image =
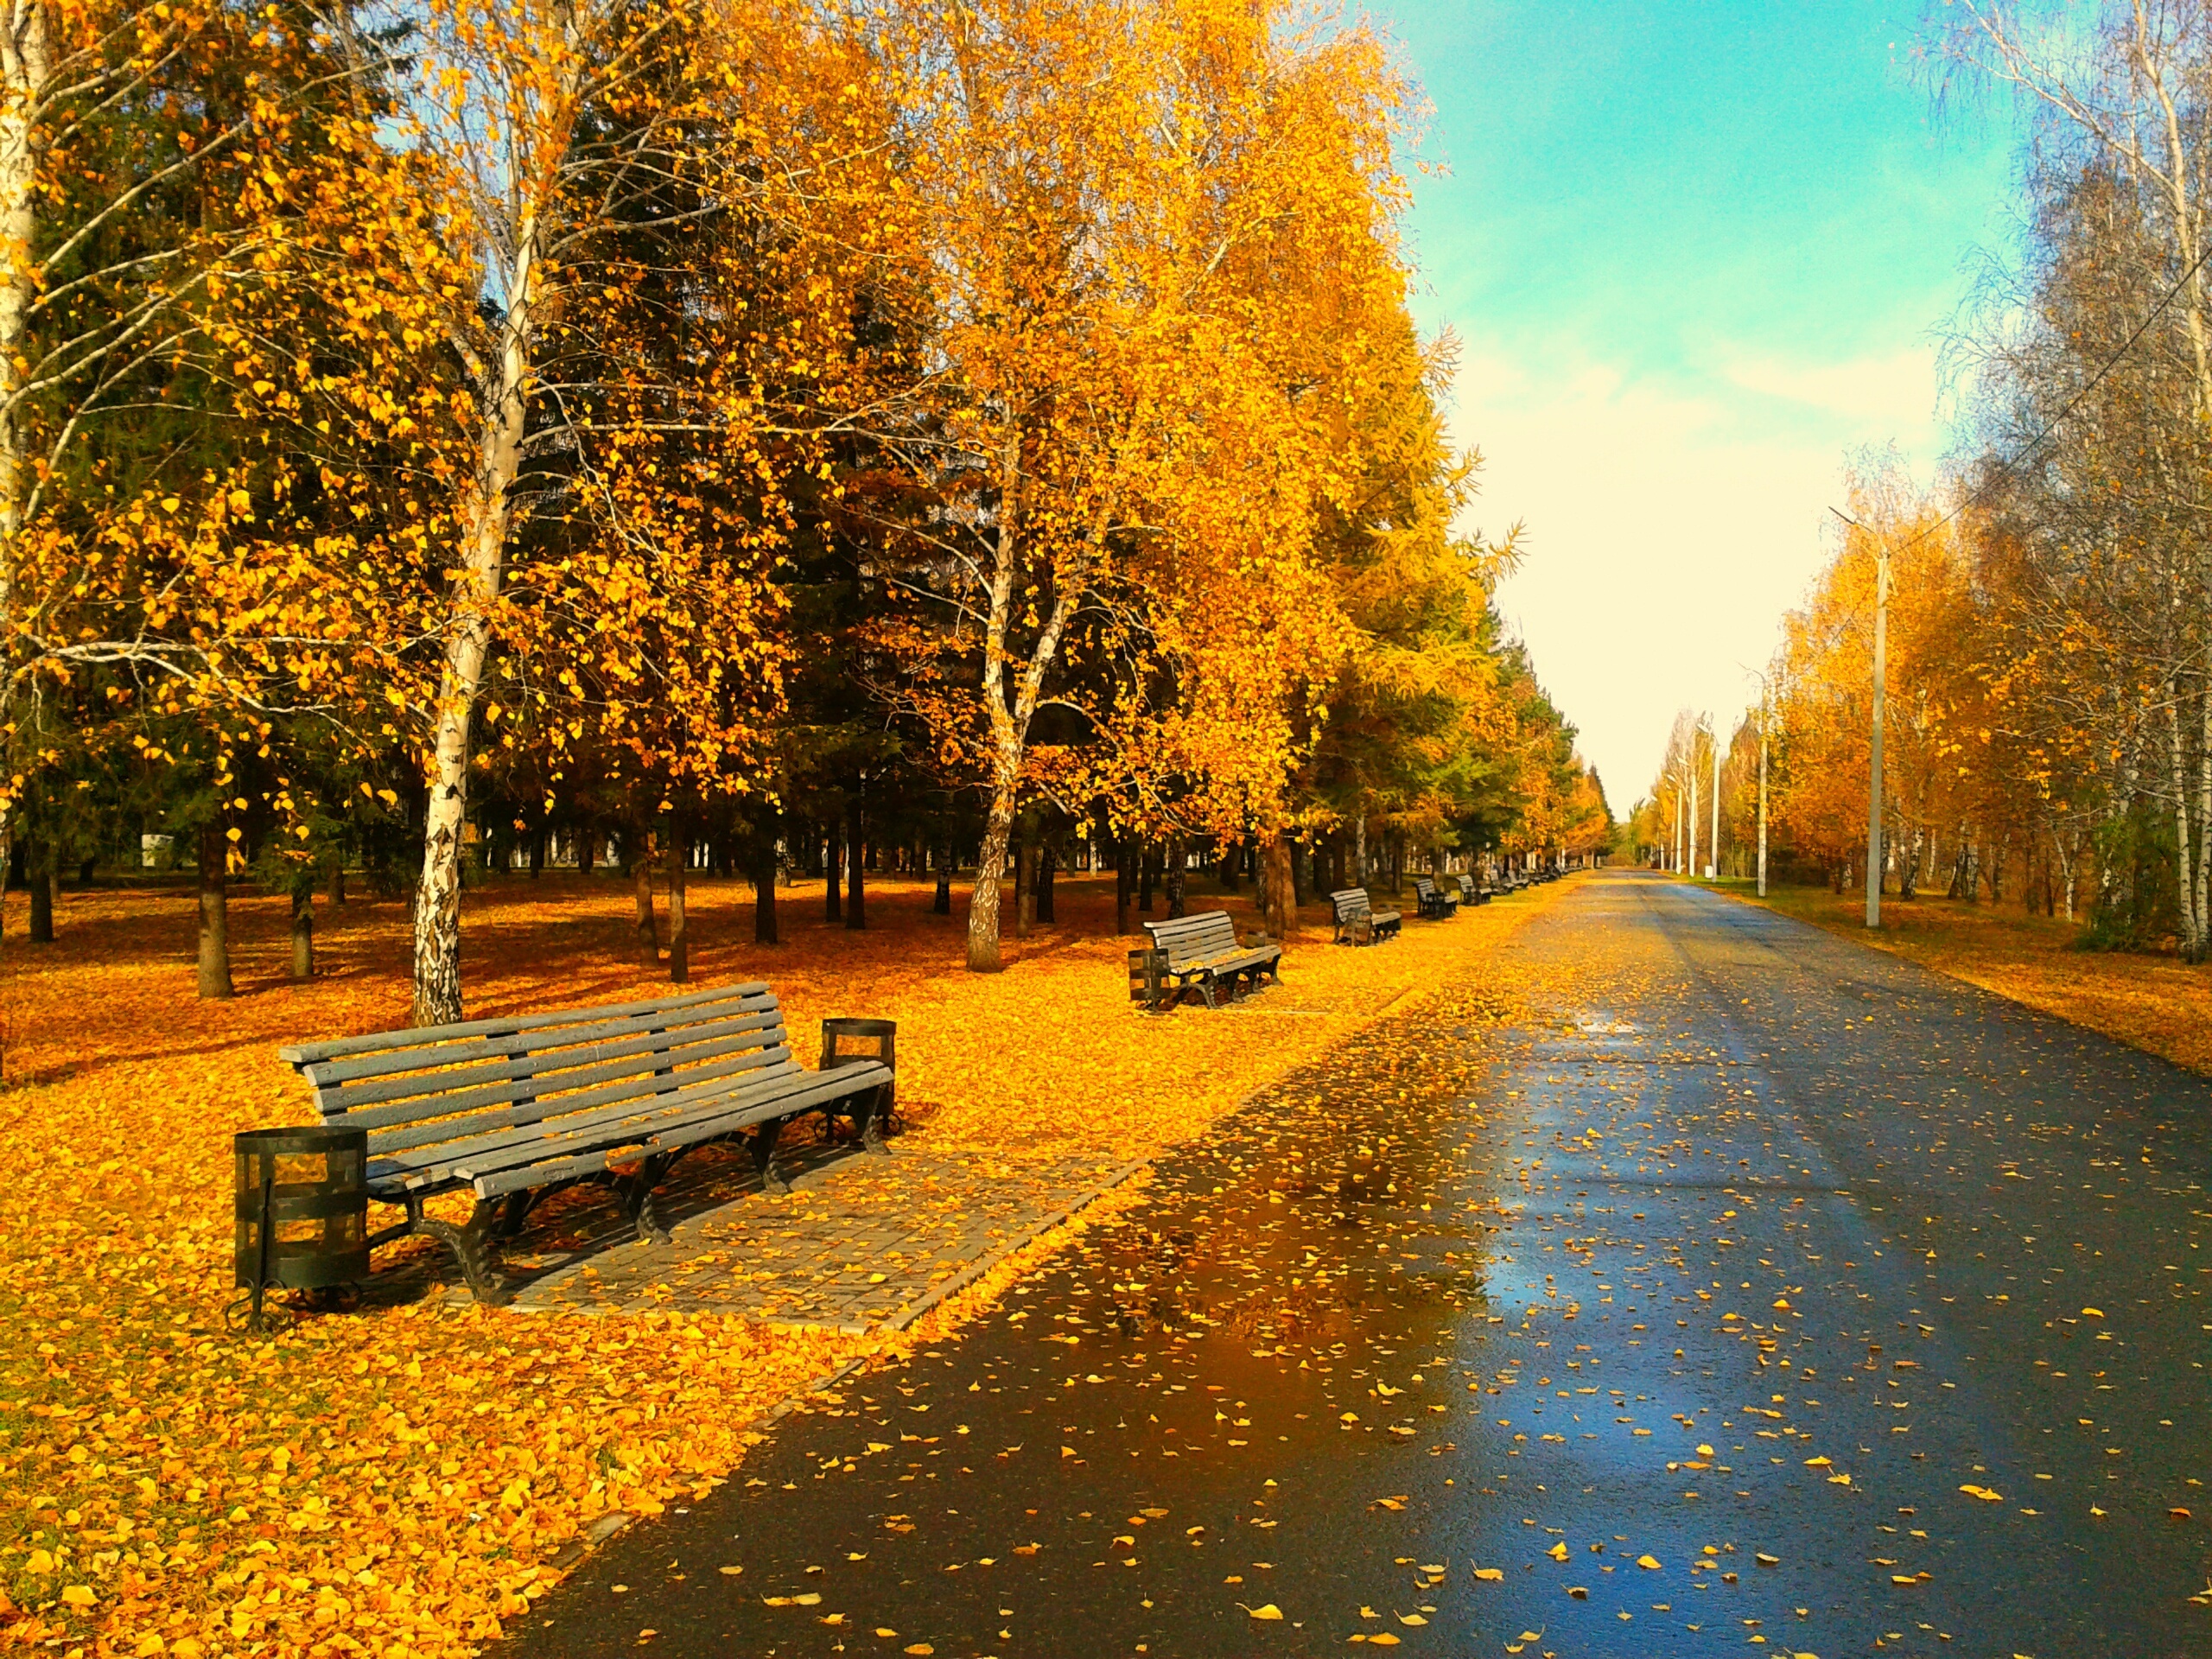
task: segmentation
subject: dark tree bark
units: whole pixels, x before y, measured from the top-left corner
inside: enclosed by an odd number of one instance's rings
[[[848,888],[844,926],[849,931],[866,930],[864,874],[866,866],[865,824],[861,804],[856,799],[849,806],[846,823],[847,842]]]
[[[653,877],[653,842],[651,836],[639,831],[631,857],[639,948],[645,965],[652,970],[660,967],[658,935],[654,907]]]
[[[80,889],[89,889],[94,887],[97,865],[97,857],[88,856],[80,861],[78,874],[78,885]]]
[[[775,838],[771,827],[764,827],[760,832],[753,849],[751,872],[754,892],[754,943],[775,945],[779,943],[776,905],[778,870]]]
[[[593,872],[596,850],[597,831],[594,826],[586,824],[575,831],[576,860],[579,874],[588,877]]]
[[[841,856],[839,828],[833,823],[824,836],[825,905],[825,920],[833,923],[841,922],[842,915],[842,861]]]
[[[1262,850],[1260,876],[1262,912],[1269,936],[1280,944],[1287,944],[1295,919],[1295,894],[1291,848],[1287,842],[1278,839],[1267,844]]]
[[[1135,855],[1139,867],[1139,899],[1137,908],[1141,913],[1150,913],[1154,907],[1153,902],[1155,874],[1155,863],[1149,843],[1141,841],[1137,843]]]
[[[304,874],[294,883],[291,897],[291,977],[296,981],[310,981],[315,975],[314,944],[313,886],[311,875]]]
[[[1055,899],[1055,879],[1058,860],[1056,849],[1050,841],[1040,843],[1036,865],[1036,915],[1039,922],[1050,925],[1056,924]]]
[[[29,939],[33,944],[51,944],[55,938],[54,888],[50,868],[54,855],[48,844],[41,839],[33,849],[27,861],[26,882],[29,900]]]
[[[689,838],[682,830],[672,827],[669,835],[669,969],[671,983],[688,983],[688,944],[686,933],[686,886],[690,853]]]
[[[233,993],[227,946],[226,888],[227,839],[219,821],[212,820],[201,828],[198,839],[199,910],[197,995],[204,1000],[228,1000]]]
[[[328,871],[327,880],[327,901],[334,908],[343,907],[346,902],[346,871],[342,857],[334,859]]]
[[[533,832],[531,838],[529,874],[535,880],[542,875],[546,861],[549,831],[542,827]]]
[[[1243,844],[1241,841],[1230,844],[1217,855],[1217,872],[1219,883],[1225,893],[1234,893],[1239,890],[1239,867],[1243,855]]]
[[[1166,854],[1166,883],[1168,916],[1171,919],[1185,916],[1186,912],[1185,901],[1187,856],[1184,840],[1179,835],[1168,838]]]
[[[1033,840],[1026,833],[1016,842],[1014,852],[1014,876],[1016,906],[1016,938],[1027,939],[1034,924],[1036,905],[1034,873],[1035,847]]]
[[[1133,893],[1133,877],[1131,844],[1124,839],[1115,849],[1116,899],[1116,929],[1117,935],[1126,935],[1131,931],[1129,914]]]
[[[936,887],[932,913],[949,916],[952,913],[952,843],[948,840],[939,849],[936,874]]]

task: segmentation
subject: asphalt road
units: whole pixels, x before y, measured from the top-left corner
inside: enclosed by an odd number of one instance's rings
[[[1134,1216],[1088,1234],[955,1341],[866,1375],[785,1424],[709,1502],[621,1534],[545,1602],[515,1645],[547,1659],[665,1648],[685,1654],[1305,1655],[1374,1644],[1426,1654],[2156,1656],[2212,1656],[2212,1090],[2159,1062],[1767,912],[1635,872],[1587,876],[1522,933],[1495,983],[1456,987],[1294,1078],[1166,1167]]]

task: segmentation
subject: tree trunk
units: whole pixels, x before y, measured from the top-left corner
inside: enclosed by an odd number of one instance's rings
[[[314,890],[311,876],[304,874],[294,882],[291,897],[291,977],[296,981],[308,981],[314,977]]]
[[[754,893],[754,943],[773,945],[779,943],[775,894],[778,874],[776,844],[772,825],[765,825],[758,831],[753,855],[751,873]]]
[[[546,862],[548,831],[541,826],[533,831],[531,837],[529,874],[532,880],[537,880],[542,874]]]
[[[329,868],[327,884],[327,901],[334,908],[342,908],[346,902],[346,869],[341,857],[334,859]]]
[[[17,8],[3,58],[5,85],[0,85],[0,245],[20,251],[0,265],[0,626],[12,629],[18,622],[14,578],[31,480],[25,429],[24,368],[39,353],[26,349],[29,313],[42,287],[34,263],[43,243],[38,220],[40,203],[38,106],[48,92],[53,72],[44,3]]]
[[[1153,911],[1155,866],[1149,842],[1140,840],[1136,842],[1135,852],[1139,868],[1139,899],[1137,907],[1141,913],[1149,913]]]
[[[1166,882],[1168,918],[1172,919],[1186,915],[1185,896],[1187,855],[1184,837],[1177,834],[1167,840],[1166,853]]]
[[[840,842],[842,830],[839,824],[833,823],[827,830],[823,837],[825,883],[825,919],[831,923],[841,922],[842,916],[842,894],[843,867]]]
[[[864,874],[866,861],[865,821],[861,800],[856,797],[848,806],[846,824],[847,842],[848,891],[843,926],[849,931],[866,930]]]
[[[1049,840],[1039,842],[1035,860],[1036,915],[1039,921],[1046,925],[1056,925],[1055,890],[1058,860],[1055,846]]]
[[[690,851],[689,838],[680,829],[671,826],[668,837],[669,898],[669,969],[671,983],[688,983],[688,944],[686,935],[686,885]]]
[[[654,846],[652,836],[639,831],[637,844],[631,859],[639,947],[645,967],[655,971],[660,967],[659,944],[654,906],[653,875]]]
[[[424,864],[415,910],[413,1020],[418,1027],[464,1019],[461,973],[461,836],[467,810],[469,737],[492,644],[493,612],[499,598],[513,508],[509,492],[519,471],[526,429],[527,392],[536,368],[531,359],[543,218],[529,212],[505,258],[498,287],[511,301],[501,325],[497,354],[483,365],[477,388],[482,424],[473,474],[455,506],[461,530],[460,569],[453,573],[445,618],[446,644],[434,717],[434,757],[424,825]],[[543,89],[556,108],[571,107],[582,69],[581,57],[563,66],[558,84]]]
[[[952,843],[948,840],[938,849],[932,913],[945,916],[952,914],[951,887],[952,881]]]
[[[970,972],[997,972],[1002,967],[1000,944],[1001,884],[1012,829],[1016,779],[1001,753],[971,893],[967,922],[966,966]]]
[[[42,837],[31,845],[27,859],[26,886],[29,901],[29,942],[35,944],[52,944],[55,938],[54,887],[48,867],[54,855],[49,841]]]
[[[1014,886],[1016,906],[1016,938],[1025,939],[1029,937],[1034,924],[1036,911],[1035,871],[1036,850],[1033,840],[1026,831],[1020,835],[1015,844]]]
[[[1295,902],[1291,853],[1288,844],[1279,837],[1262,845],[1260,877],[1262,915],[1268,934],[1279,944],[1287,944],[1295,921]]]
[[[1125,838],[1116,845],[1116,930],[1117,936],[1130,933],[1129,913],[1133,891],[1132,843]]]
[[[227,943],[226,909],[227,840],[219,820],[212,820],[201,828],[198,839],[199,912],[197,995],[204,1000],[227,1000],[233,995]]]

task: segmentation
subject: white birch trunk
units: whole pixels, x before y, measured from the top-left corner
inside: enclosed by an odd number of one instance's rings
[[[461,972],[461,852],[467,806],[470,731],[491,647],[493,611],[499,596],[512,510],[508,494],[519,470],[524,432],[537,226],[527,220],[517,242],[507,292],[512,296],[491,385],[486,389],[484,428],[453,602],[436,710],[423,872],[415,906],[413,1024],[418,1027],[458,1022],[465,1018]]]

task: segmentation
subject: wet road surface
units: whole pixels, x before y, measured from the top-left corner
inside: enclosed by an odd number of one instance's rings
[[[1455,987],[1299,1075],[1167,1166],[1134,1215],[1087,1235],[953,1341],[856,1377],[784,1424],[708,1502],[621,1534],[544,1603],[515,1645],[547,1659],[662,1647],[685,1654],[1303,1655],[1378,1645],[1434,1655],[2212,1655],[2212,1088],[2133,1052],[1753,907],[1626,871],[1586,877],[1520,935],[1495,983]]]

